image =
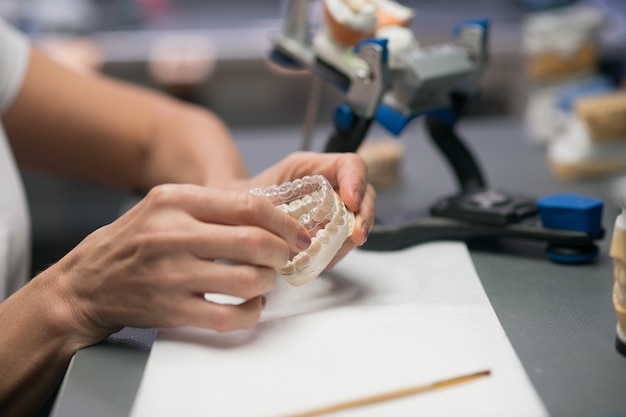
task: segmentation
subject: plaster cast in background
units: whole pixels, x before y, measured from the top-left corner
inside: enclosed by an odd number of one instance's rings
[[[626,92],[615,91],[581,98],[575,104],[572,116],[568,118],[561,133],[555,137],[548,147],[547,156],[552,173],[557,179],[570,181],[604,177],[626,171],[626,124],[624,117],[626,110]]]
[[[563,130],[562,118],[558,115],[557,96],[562,87],[576,83],[584,82],[598,72],[598,34],[607,25],[606,18],[601,11],[594,7],[585,5],[575,5],[529,14],[524,22],[522,29],[522,48],[526,57],[526,70],[530,83],[525,112],[525,126],[529,142],[544,147]]]

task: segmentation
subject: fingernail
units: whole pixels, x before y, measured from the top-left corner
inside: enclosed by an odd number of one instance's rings
[[[369,228],[367,224],[365,223],[363,223],[362,228],[362,232],[365,238],[364,243],[367,242],[368,237],[369,233]]]
[[[261,299],[262,308],[265,308],[267,302],[267,298],[264,296],[262,296]]]
[[[311,239],[308,233],[304,232],[305,231],[300,231],[297,237],[297,241],[296,243],[298,248],[302,250],[306,250],[310,245],[311,243]]]

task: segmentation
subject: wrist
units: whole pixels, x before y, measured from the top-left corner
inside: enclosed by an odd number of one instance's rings
[[[91,323],[89,305],[76,292],[75,286],[70,283],[77,281],[67,278],[73,272],[62,268],[63,259],[34,278],[30,283],[32,292],[29,296],[36,300],[36,304],[33,309],[41,319],[37,321],[45,328],[41,331],[46,333],[49,340],[57,340],[59,351],[64,354],[72,354],[80,349],[102,341],[112,332],[100,331],[95,331],[96,326]]]
[[[0,364],[0,375],[4,375],[0,385],[0,414],[21,415],[31,415],[38,409],[58,385],[72,357],[77,350],[85,346],[84,340],[72,325],[72,314],[66,302],[58,298],[53,277],[48,273],[43,273],[0,304],[0,351],[4,357]]]
[[[46,363],[57,361],[67,361],[81,346],[74,342],[74,333],[69,319],[71,315],[67,308],[67,304],[56,299],[52,286],[43,272],[10,297],[0,304],[0,321],[3,327],[3,333],[0,339],[7,342],[13,346],[20,346],[19,350],[28,353],[33,363]]]

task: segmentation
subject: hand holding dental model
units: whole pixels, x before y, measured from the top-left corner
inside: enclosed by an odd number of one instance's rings
[[[0,188],[4,193],[0,211],[0,297],[0,329],[0,415],[23,416],[33,415],[58,385],[75,351],[99,342],[123,327],[167,327],[191,325],[221,331],[251,328],[258,323],[267,293],[275,286],[276,272],[292,261],[295,277],[304,272],[307,280],[317,273],[318,262],[313,257],[318,241],[322,263],[331,266],[355,246],[363,244],[374,221],[375,191],[366,181],[366,163],[355,154],[294,153],[251,178],[225,124],[206,109],[175,100],[170,97],[97,74],[76,73],[29,46],[26,39],[0,20],[0,175]],[[27,203],[15,162],[22,167],[117,188],[146,192],[143,199],[118,219],[95,230],[67,254],[26,283],[29,244]],[[313,217],[333,215],[319,225],[343,237],[325,242],[320,230],[312,239],[306,227],[288,213],[279,210],[266,198],[250,193],[251,189],[291,182],[306,176],[323,175],[328,181],[313,179],[311,191],[323,206]],[[238,305],[212,303],[205,299],[205,293],[219,293],[246,300]],[[304,254],[292,255],[307,250],[311,266],[303,268]]]

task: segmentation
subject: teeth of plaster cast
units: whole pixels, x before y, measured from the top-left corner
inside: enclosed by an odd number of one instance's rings
[[[294,265],[292,262],[288,262],[286,266],[280,269],[279,271],[281,275],[286,276],[294,274],[295,270],[295,266]]]
[[[317,237],[313,237],[311,244],[306,250],[306,251],[309,255],[314,256],[318,254],[321,250],[322,246],[322,244]]]
[[[330,240],[330,234],[325,230],[321,230],[316,234],[316,238],[322,243],[328,243]]]
[[[287,212],[291,214],[292,213],[296,213],[303,208],[303,205],[301,200],[294,200],[288,204],[288,208]]]
[[[310,195],[305,195],[302,199],[302,205],[306,207],[310,207],[314,205],[315,203],[312,196]]]
[[[319,208],[321,207],[318,207],[311,211],[312,215],[312,219],[319,224],[320,223],[327,219],[329,213],[324,211]]]
[[[331,221],[333,225],[334,224],[340,226],[345,224],[345,220],[343,215],[337,212],[337,213],[334,214]]]
[[[346,210],[344,203],[332,187],[326,178],[320,175],[307,176],[292,182],[250,191],[254,194],[266,197],[281,210],[295,218],[306,227],[310,234],[316,232],[311,244],[306,250],[295,255],[287,265],[278,271],[291,285],[302,285],[312,280],[327,266],[348,237],[352,234],[354,223],[354,214]]]
[[[302,270],[308,266],[310,265],[311,257],[306,253],[308,252],[301,252],[295,256],[292,262],[296,269],[297,270]]]
[[[338,233],[339,229],[337,225],[336,224],[331,222],[330,224],[329,222],[325,228],[325,229],[330,235],[334,235]]]
[[[334,206],[334,197],[335,196],[330,193],[328,193],[328,194],[324,199],[322,202],[322,206],[325,211],[329,213],[331,212]]]

